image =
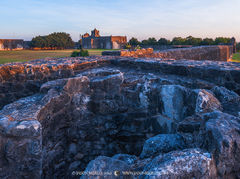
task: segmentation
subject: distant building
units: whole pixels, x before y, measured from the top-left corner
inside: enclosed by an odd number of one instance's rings
[[[93,29],[95,30],[91,31],[91,36],[87,33],[82,36],[82,44],[83,48],[88,49],[120,49],[124,47],[126,45],[127,41],[127,37],[125,36],[100,36],[100,34],[98,30],[97,29]]]
[[[24,47],[24,41],[21,39],[0,39],[0,50],[22,50]]]

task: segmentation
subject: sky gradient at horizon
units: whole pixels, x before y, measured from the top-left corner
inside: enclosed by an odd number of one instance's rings
[[[220,36],[230,37],[234,36],[240,42],[240,18],[239,14],[240,4],[240,0],[147,0],[93,0],[89,1],[75,0],[52,0],[50,3],[49,0],[8,0],[6,1],[0,1],[0,38],[19,38],[29,40],[33,37],[39,35],[46,35],[53,32],[65,32],[70,33],[72,37],[75,41],[79,39],[79,35],[90,31],[95,28],[99,29],[101,35],[125,35],[129,38],[136,37],[141,40],[151,37],[159,38],[164,37],[171,40],[172,38],[177,36],[186,37],[190,35],[203,38],[206,37],[214,38]]]

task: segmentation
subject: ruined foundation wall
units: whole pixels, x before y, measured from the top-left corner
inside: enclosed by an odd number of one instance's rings
[[[85,58],[80,58],[73,60],[70,57],[69,60],[65,59],[57,61],[59,62],[49,60],[48,62],[43,63],[37,60],[31,62],[8,65],[0,65],[0,109],[5,105],[10,103],[20,98],[32,95],[39,91],[41,85],[45,82],[61,78],[65,78],[73,76],[76,72],[90,68],[94,68],[105,63],[109,62],[100,58],[97,62],[96,59],[83,60]]]
[[[165,60],[157,58],[98,57],[88,57],[84,58],[66,58],[42,60],[16,64],[0,65],[0,94],[5,96],[6,101],[0,101],[1,106],[5,106],[0,113],[0,139],[1,143],[0,154],[0,171],[5,171],[0,174],[0,178],[6,177],[13,178],[17,175],[32,178],[64,178],[64,176],[71,176],[69,172],[76,170],[83,170],[89,161],[100,155],[111,156],[118,153],[139,154],[146,139],[162,132],[167,134],[176,132],[175,121],[183,120],[186,116],[190,116],[196,111],[203,110],[200,108],[196,108],[199,94],[204,94],[214,99],[212,95],[206,90],[210,90],[217,85],[222,86],[240,93],[240,63],[185,60]],[[233,165],[237,166],[236,171],[240,168],[238,158],[229,162],[228,171],[231,175]],[[38,82],[34,91],[25,84]],[[234,151],[238,152],[239,146],[236,151],[234,145],[228,155],[233,155]],[[215,104],[220,104],[216,99],[211,104],[215,108]],[[31,94],[21,90],[21,88],[30,90]],[[17,91],[15,88],[14,83],[20,85]],[[239,133],[235,132],[234,137],[238,139]],[[24,95],[30,96],[19,100]],[[222,110],[220,105],[216,108]],[[194,89],[202,89],[200,92]],[[17,102],[6,105],[13,101]],[[172,110],[168,111],[169,105]],[[232,142],[227,149],[231,148]],[[235,109],[234,113],[240,111]],[[222,156],[223,152],[218,155]],[[14,98],[10,97],[14,94]]]
[[[206,61],[202,62],[179,60],[146,60],[143,58],[138,59],[126,57],[95,57],[93,60],[91,57],[87,58],[77,58],[59,59],[57,64],[56,59],[45,61],[33,61],[29,63],[12,64],[0,65],[0,109],[5,105],[10,103],[20,98],[28,96],[38,92],[41,85],[45,82],[57,79],[70,77],[79,71],[104,65],[114,64],[129,67],[146,69],[160,72],[166,74],[173,74],[182,76],[198,78],[216,83],[217,84],[223,86],[240,94],[240,89],[239,70],[235,70],[240,68],[238,64],[233,63],[217,62]],[[221,69],[219,63],[230,69]]]
[[[202,60],[224,61],[226,61],[231,58],[230,57],[232,54],[232,46],[204,46],[200,47],[197,47],[181,49],[174,49],[163,51],[157,54],[159,55],[163,58],[172,58],[177,60],[182,59]]]
[[[166,50],[158,52],[154,52],[151,48],[147,49],[143,49],[134,51],[128,51],[108,52],[103,52],[103,55],[126,56],[124,57],[143,57],[160,58],[173,59],[178,60],[182,59],[195,60],[201,60],[222,61],[227,61],[231,56],[233,52],[233,47],[231,46],[226,45],[224,46],[204,46],[188,48]]]

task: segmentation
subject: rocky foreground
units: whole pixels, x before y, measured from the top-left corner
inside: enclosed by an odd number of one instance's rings
[[[240,178],[240,64],[223,62],[180,60],[165,60],[157,58],[91,57],[87,58],[71,58],[38,60],[27,63],[0,65],[0,138],[1,142],[0,155],[0,178],[56,178],[87,178],[91,177],[120,178]]]

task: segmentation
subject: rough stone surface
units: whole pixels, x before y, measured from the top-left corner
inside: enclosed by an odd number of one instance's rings
[[[233,52],[233,46],[229,45],[230,46],[225,45],[227,46],[204,46],[187,48],[173,49],[165,50],[158,52],[153,52],[153,48],[144,49],[140,49],[133,51],[121,50],[123,51],[113,51],[111,52],[107,51],[102,53],[102,55],[122,56],[133,57],[149,57],[153,58],[154,57],[171,59],[180,60],[178,59],[198,60],[206,60],[221,61],[225,61],[229,60]]]
[[[196,104],[195,112],[198,113],[203,113],[210,112],[216,110],[220,110],[221,112],[222,108],[221,103],[210,93],[205,90],[201,90],[203,89],[199,90],[194,90],[194,93],[197,95]]]
[[[207,121],[203,127],[201,132],[203,145],[207,150],[213,154],[216,163],[218,175],[221,177],[239,177],[240,165],[240,118],[235,117],[228,114],[223,113],[219,112],[206,113],[204,117]]]
[[[211,89],[215,95],[219,100],[222,103],[227,103],[233,101],[238,101],[240,100],[240,96],[234,92],[229,90],[224,87],[215,86],[213,89]]]
[[[181,59],[200,60],[205,60],[222,61],[226,61],[231,58],[230,57],[232,54],[232,46],[199,46],[201,47],[196,47],[181,49],[172,49],[161,52],[160,53],[161,58],[172,58],[177,60]]]
[[[186,160],[185,166],[192,164],[197,168],[180,172],[180,168],[176,168],[177,173],[172,174],[169,170],[166,176],[206,177],[212,173],[212,163],[216,170],[217,177],[239,177],[239,133],[240,129],[238,116],[240,111],[239,101],[240,85],[240,65],[235,63],[183,60],[170,60],[155,58],[107,57],[90,57],[86,58],[69,58],[40,60],[24,63],[0,65],[0,139],[1,143],[0,154],[0,178],[14,178],[18,173],[18,177],[35,178],[80,178],[72,173],[78,171],[84,171],[88,163],[100,156],[113,157],[102,162],[107,163],[112,163],[116,160],[129,167],[129,170],[141,172],[145,167],[150,165],[156,155],[164,156],[164,162],[156,166],[162,171],[164,167],[171,166],[179,162],[173,159],[178,157],[177,152]],[[145,158],[138,157],[144,150],[144,144],[151,140],[160,142],[165,146],[170,146],[161,149],[161,144],[149,148],[152,152],[147,152]],[[153,137],[161,134],[165,137],[159,141]],[[210,168],[206,167],[207,160],[211,162]],[[185,151],[179,143],[184,144]],[[204,152],[195,148],[203,148]],[[207,157],[207,152],[212,157]]]
[[[86,169],[84,174],[81,178],[81,179],[96,178],[116,179],[120,178],[125,179],[132,178],[134,177],[124,175],[122,172],[131,170],[130,169],[130,166],[128,165],[124,162],[120,160],[115,159],[103,156],[99,156],[99,157],[89,163]],[[95,172],[98,173],[94,175]]]
[[[187,150],[180,151],[176,151],[155,157],[150,163],[146,165],[143,171],[149,173],[148,175],[144,175],[140,178],[148,178],[155,179],[162,178],[160,179],[171,178],[203,178],[205,179],[210,178],[214,178],[215,176],[215,168],[213,162],[211,158],[211,154],[208,153],[198,149],[185,149]]]
[[[118,155],[114,155],[112,158],[114,159],[121,160],[128,164],[128,165],[132,165],[136,162],[138,158],[137,157],[133,155],[123,154],[116,154]]]
[[[36,60],[24,63],[15,63],[11,65],[0,65],[0,109],[5,105],[15,101],[20,98],[32,95],[38,92],[42,84],[48,81],[74,76],[77,72],[82,70],[96,67],[108,62],[104,59],[74,58],[66,59],[58,59],[60,60],[52,59],[47,59],[46,61],[42,60]]]
[[[161,90],[160,94],[162,98],[163,108],[163,115],[164,115],[171,119],[176,121],[180,121],[183,117],[185,109],[184,108],[184,102],[185,88],[175,85],[163,85],[161,89]]]
[[[180,132],[187,133],[192,133],[196,131],[199,131],[200,129],[201,123],[204,122],[204,121],[200,115],[192,115],[194,116],[190,116],[184,119],[183,121],[179,122],[178,127],[178,129],[176,129]]]
[[[211,90],[217,98],[218,98],[222,105],[223,109],[224,112],[227,113],[231,114],[235,116],[240,117],[240,96],[236,93],[233,91],[229,90],[224,87],[215,86],[212,90],[211,88]]]
[[[1,146],[0,151],[0,178],[9,178],[11,179],[17,176],[20,178],[41,178],[42,164],[42,128],[40,123],[36,120],[41,104],[38,103],[42,95],[37,95],[30,98],[26,98],[12,104],[4,107],[0,114],[0,142]]]
[[[239,64],[232,62],[231,63],[206,61],[166,60],[157,58],[155,59],[135,59],[120,57],[92,57],[90,58],[86,58],[50,59],[46,61],[42,60],[37,60],[29,62],[9,65],[0,65],[0,106],[1,107],[20,98],[32,95],[39,91],[41,84],[56,79],[70,77],[78,73],[79,71],[109,64],[122,65],[128,67],[133,67],[147,70],[156,71],[166,74],[185,76],[192,78],[205,80],[223,86],[240,94],[239,68]]]
[[[174,150],[181,149],[185,148],[185,143],[183,139],[180,135],[176,134],[161,134],[147,140],[144,145],[143,148],[140,158],[145,158],[154,156],[161,153],[167,153]]]

